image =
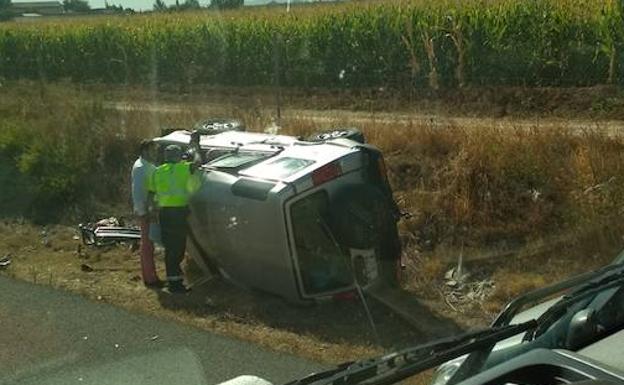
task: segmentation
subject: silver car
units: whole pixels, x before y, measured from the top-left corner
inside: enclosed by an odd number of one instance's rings
[[[309,141],[290,136],[234,131],[212,134],[209,129],[200,139],[200,148],[205,162],[201,168],[202,187],[191,199],[189,255],[207,274],[219,274],[239,284],[278,295],[292,301],[303,301],[324,298],[386,282],[395,283],[399,269],[401,249],[397,229],[399,214],[387,179],[383,156],[377,148],[360,142],[363,136],[353,130],[337,131],[312,137]],[[192,132],[179,130],[153,140],[162,148],[169,144],[189,145]]]

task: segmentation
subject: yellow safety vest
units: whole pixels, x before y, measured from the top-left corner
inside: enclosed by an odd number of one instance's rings
[[[190,195],[199,189],[199,180],[196,175],[191,174],[190,169],[191,163],[187,162],[179,162],[177,163],[166,163],[156,168],[150,177],[149,190],[155,193],[157,203],[159,207],[184,207],[188,205]]]

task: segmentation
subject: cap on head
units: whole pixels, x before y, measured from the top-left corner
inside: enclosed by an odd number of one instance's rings
[[[169,145],[165,148],[164,157],[164,161],[170,163],[174,163],[179,162],[182,158],[182,150],[180,146],[176,145]]]
[[[139,146],[139,155],[143,156],[147,154],[151,147],[153,143],[151,140],[142,140]]]

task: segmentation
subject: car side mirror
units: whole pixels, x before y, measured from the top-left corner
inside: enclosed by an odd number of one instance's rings
[[[583,309],[574,314],[568,326],[568,332],[566,338],[566,348],[575,351],[591,342],[595,337],[598,332],[598,324],[596,318],[596,312],[592,309]]]

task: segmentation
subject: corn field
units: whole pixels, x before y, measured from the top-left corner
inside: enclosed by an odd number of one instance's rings
[[[335,88],[386,87],[396,89],[459,88],[469,86],[581,86],[624,82],[624,23],[621,0],[438,0],[399,0],[386,2],[368,1],[294,7],[288,12],[280,6],[224,12],[207,11],[75,19],[30,23],[11,22],[0,25],[0,77],[7,79],[22,78],[132,84],[202,84],[232,86],[281,85],[296,87],[322,87]]]

